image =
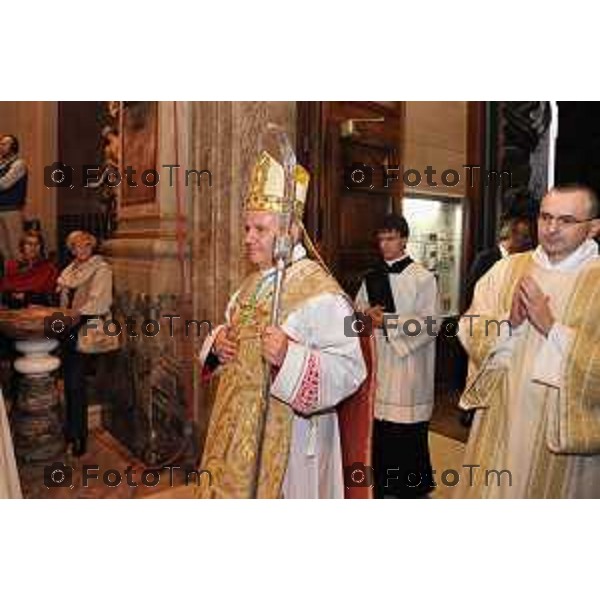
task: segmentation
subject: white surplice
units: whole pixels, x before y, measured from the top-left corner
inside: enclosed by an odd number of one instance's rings
[[[439,328],[437,283],[433,274],[418,263],[413,262],[400,273],[389,273],[390,285],[396,310],[396,315],[388,315],[386,330],[379,328],[374,329],[377,357],[377,387],[375,409],[375,417],[380,420],[398,423],[416,423],[430,420],[434,403],[435,335]],[[363,282],[357,295],[356,304],[362,311],[370,306],[365,283]],[[416,324],[412,323],[405,329],[402,325],[410,320],[418,321],[421,329],[419,335],[406,335],[417,332]],[[431,317],[428,334],[426,317]]]
[[[19,477],[17,468],[15,458],[10,429],[5,406],[4,399],[0,389],[0,499],[21,498],[22,496]]]
[[[533,267],[530,273],[549,300],[549,306],[556,320],[546,339],[527,321],[511,331],[507,324],[501,327],[497,343],[485,361],[485,369],[506,369],[508,375],[506,435],[500,460],[501,464],[492,465],[493,469],[510,471],[501,480],[478,487],[475,494],[466,487],[457,487],[457,497],[471,495],[493,498],[522,498],[528,496],[532,478],[543,479],[544,474],[537,472],[543,467],[535,463],[536,447],[545,429],[549,405],[558,394],[565,369],[565,362],[576,332],[560,323],[578,276],[592,261],[599,261],[597,244],[589,239],[567,258],[558,263],[551,263],[540,245],[533,254]],[[584,498],[600,498],[600,455],[565,455],[566,468],[563,482],[557,495],[561,497]],[[477,284],[472,305],[465,315],[499,315],[499,301],[511,258],[499,261]],[[471,446],[478,444],[484,409],[477,410],[467,447],[467,457]],[[460,322],[459,338],[469,352],[471,317],[463,316]],[[547,483],[546,489],[536,490],[536,497],[554,496]],[[500,319],[508,319],[509,314],[501,314]]]
[[[282,491],[284,498],[344,498],[344,488],[340,438],[337,414],[335,406],[357,390],[366,377],[367,372],[358,337],[345,336],[345,318],[353,315],[353,309],[346,297],[340,294],[325,293],[308,300],[297,310],[289,314],[281,326],[290,339],[286,356],[271,387],[271,394],[294,408],[290,452]],[[204,342],[199,358],[204,363],[222,326],[218,326]],[[306,257],[305,248],[298,243],[293,250],[292,261]],[[301,390],[305,397],[307,392],[314,395],[309,407],[305,401],[300,405],[297,400]],[[226,323],[230,323],[230,314],[239,290],[231,299],[226,311]],[[272,277],[273,268],[262,273],[264,278]],[[307,389],[307,381],[314,382],[314,389]]]

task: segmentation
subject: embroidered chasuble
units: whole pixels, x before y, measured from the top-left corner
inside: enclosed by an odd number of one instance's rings
[[[461,407],[477,409],[463,464],[475,466],[463,470],[456,497],[489,498],[600,498],[600,260],[594,256],[570,269],[554,269],[543,266],[537,258],[540,248],[535,253],[516,254],[499,262],[478,282],[471,308],[461,320],[459,336],[472,361],[470,377],[461,400]],[[531,275],[548,297],[556,323],[546,339],[527,320],[511,332],[508,323],[495,324],[509,316],[512,297],[519,279],[526,274]]]
[[[352,314],[352,309],[336,281],[314,262],[306,258],[302,247],[301,259],[294,261],[286,271],[281,300],[281,324],[290,340],[286,357],[280,368],[272,371],[271,395],[258,481],[258,498],[301,497],[341,497],[343,493],[341,457],[335,405],[356,390],[367,375],[358,339],[344,337],[343,318]],[[273,270],[269,274],[255,273],[249,276],[232,299],[227,310],[227,322],[233,329],[238,347],[236,359],[219,368],[219,381],[200,468],[210,471],[210,478],[202,476],[198,496],[205,498],[247,498],[251,496],[257,456],[259,419],[263,406],[263,389],[266,365],[261,354],[261,333],[270,323],[274,276]],[[200,356],[206,367],[210,362],[208,356],[219,327],[205,343]],[[324,485],[323,476],[330,479]]]

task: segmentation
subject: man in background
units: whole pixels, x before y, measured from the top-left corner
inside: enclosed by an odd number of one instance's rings
[[[4,260],[16,259],[19,251],[19,242],[22,232],[22,210],[26,200],[28,173],[25,161],[19,157],[19,143],[15,135],[0,135],[0,254]]]
[[[530,219],[525,215],[505,215],[501,220],[498,237],[498,243],[494,247],[484,250],[477,254],[471,266],[467,279],[466,302],[467,306],[471,303],[474,289],[477,282],[497,261],[514,253],[530,250],[533,244]]]

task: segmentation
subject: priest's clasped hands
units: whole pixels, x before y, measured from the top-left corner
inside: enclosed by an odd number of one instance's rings
[[[549,306],[549,298],[543,292],[532,276],[527,275],[522,278],[517,285],[513,297],[511,309],[509,318],[511,325],[515,328],[521,325],[525,320],[529,320],[536,330],[540,332],[543,336],[547,337],[555,321],[554,317]]]
[[[282,329],[278,327],[269,326],[264,329],[262,336],[262,355],[268,363],[276,367],[280,367],[285,359],[288,347],[288,337]],[[214,351],[222,364],[226,364],[234,359],[237,353],[237,345],[233,338],[232,332],[232,328],[226,326],[218,333],[213,346]]]

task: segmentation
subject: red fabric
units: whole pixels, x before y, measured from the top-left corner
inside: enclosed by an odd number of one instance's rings
[[[345,499],[373,499],[373,487],[368,485],[364,486],[348,486],[348,478],[349,468],[358,463],[366,466],[366,475],[373,484],[372,457],[372,433],[376,385],[376,369],[374,339],[370,337],[360,337],[361,347],[367,370],[367,376],[357,391],[338,406],[338,413],[342,450],[342,462],[344,467],[345,481]]]
[[[212,377],[212,370],[206,366],[203,366],[201,373],[201,381],[204,385],[205,384],[209,383]]]
[[[306,369],[298,391],[291,404],[294,409],[301,414],[308,414],[317,407],[319,399],[319,381],[320,365],[318,355],[314,353],[310,353],[308,364]]]
[[[54,264],[46,260],[42,260],[26,268],[21,267],[17,260],[8,260],[5,264],[5,275],[0,281],[0,292],[13,292],[17,293],[24,292],[38,293],[42,294],[47,293],[54,293],[56,286],[56,282],[58,275],[58,270]]]

